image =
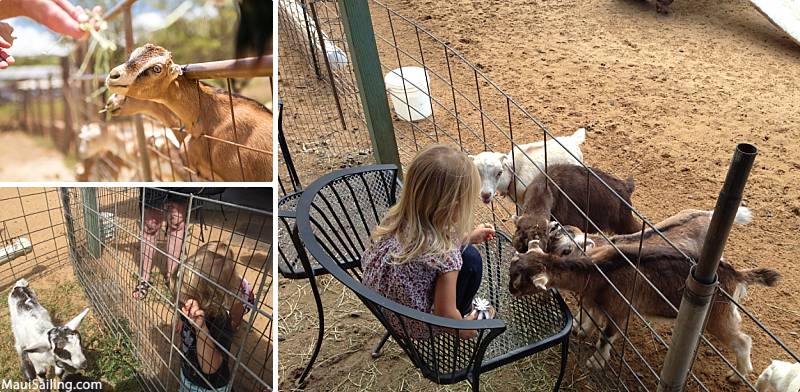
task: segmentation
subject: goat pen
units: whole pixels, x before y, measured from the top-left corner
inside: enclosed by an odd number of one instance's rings
[[[5,188],[0,191],[0,248],[0,287],[6,291],[20,278],[27,278],[56,321],[76,307],[91,306],[90,319],[97,320],[82,327],[84,348],[88,358],[87,374],[115,384],[118,390],[126,390],[122,385],[138,385],[134,390],[177,391],[188,360],[174,325],[181,316],[181,308],[186,300],[178,289],[192,282],[204,281],[222,291],[225,297],[214,300],[228,304],[232,328],[228,346],[214,339],[230,374],[228,383],[234,390],[263,392],[272,389],[273,346],[272,239],[271,188],[216,188],[215,196],[202,197],[165,189],[139,188]],[[208,246],[221,246],[228,250],[227,257],[237,282],[236,291],[220,286],[223,276],[210,276],[196,259]],[[160,227],[163,220],[170,220],[165,207],[151,204],[150,191],[181,200],[186,209],[181,230]],[[154,263],[152,284],[145,298],[137,299],[133,296],[142,272],[142,261],[148,247]],[[145,212],[148,208],[160,217],[153,238],[145,237]],[[11,361],[11,351],[0,353],[10,361],[3,377],[10,379],[18,378],[17,360]],[[177,265],[172,288],[166,287],[167,278],[162,278],[172,261]],[[181,245],[175,249],[164,245],[172,234]],[[9,333],[2,338],[14,340]],[[0,318],[8,319],[4,310]]]
[[[554,138],[555,134],[523,105],[512,98],[487,76],[482,65],[470,62],[444,39],[438,37],[416,22],[401,15],[379,0],[359,1],[351,3],[328,1],[279,0],[280,97],[282,106],[280,130],[287,143],[281,145],[279,179],[287,191],[298,184],[307,185],[324,173],[336,168],[372,163],[395,163],[380,159],[380,153],[372,150],[375,146],[396,144],[400,163],[406,165],[420,149],[434,142],[456,144],[464,153],[475,154],[484,151],[508,152],[524,155],[523,159],[534,160],[516,148],[525,143],[545,142],[543,169],[547,167],[547,148],[565,148]],[[657,290],[650,279],[638,272],[631,288],[620,288],[607,281],[628,306],[625,323],[613,326],[623,337],[612,346],[610,360],[602,371],[587,371],[583,364],[593,354],[593,341],[583,337],[570,347],[572,358],[568,378],[578,386],[625,390],[655,390],[670,340],[671,325],[651,322],[627,299],[638,290]],[[754,379],[740,372],[716,342],[703,335],[687,386],[694,390],[716,390],[723,387],[725,373],[730,372],[749,390],[755,391]],[[799,359],[786,343],[787,333],[772,330],[749,308],[734,299],[733,294],[720,289],[716,293],[718,300],[731,303],[743,318],[743,329],[752,335],[754,347],[771,358]],[[508,233],[515,231],[511,218],[519,213],[520,206],[505,199],[495,198],[492,202],[476,211],[477,221],[488,221]],[[290,340],[288,336],[281,346],[281,376],[288,379],[308,357],[308,352],[289,352]],[[653,234],[674,250],[682,253],[687,264],[694,265],[696,256],[687,255],[659,231],[643,213],[632,207],[633,215],[642,222],[637,236]],[[289,336],[300,313],[299,305],[290,302],[287,312],[281,314],[281,331]],[[402,82],[401,88],[392,89],[363,67],[379,66],[382,76],[394,72]],[[371,19],[347,20],[345,7],[367,7]],[[363,48],[351,48],[353,41],[365,46],[374,41],[380,58],[363,60]],[[391,118],[376,120],[375,107],[387,105],[392,101]],[[572,300],[573,309],[604,327],[600,321],[580,310],[581,300],[578,294]],[[408,66],[424,69],[417,80],[406,74]],[[421,93],[422,106],[413,106],[408,96]],[[375,35],[365,37],[364,30],[352,26],[369,24]],[[586,218],[589,212],[578,209],[576,201],[569,200],[570,207]],[[599,177],[590,169],[586,171],[586,184]],[[763,357],[753,363],[757,372],[767,364]],[[595,222],[585,219],[583,230],[596,227]],[[363,384],[347,376],[335,381]],[[290,299],[298,301],[305,290],[301,288]],[[637,269],[637,259],[626,259],[630,267]],[[499,385],[509,382],[500,369]],[[338,346],[348,354],[359,348]],[[355,36],[347,37],[348,28],[355,30]],[[385,120],[380,126],[374,129],[369,126]],[[339,361],[336,352],[328,360]],[[548,367],[546,358],[536,360]],[[284,246],[293,247],[287,236]],[[591,128],[586,139],[592,144]],[[620,197],[604,185],[614,197]],[[398,114],[398,108],[409,112]]]

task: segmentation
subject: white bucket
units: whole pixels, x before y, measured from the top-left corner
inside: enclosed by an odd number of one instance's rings
[[[393,70],[385,75],[384,81],[395,111],[400,118],[406,121],[418,121],[428,118],[432,113],[432,107],[427,80],[427,72],[424,68],[418,67],[404,67]]]

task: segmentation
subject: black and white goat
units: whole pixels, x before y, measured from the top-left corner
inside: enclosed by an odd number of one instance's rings
[[[19,279],[11,290],[8,297],[8,301],[12,330],[15,340],[15,347],[20,359],[22,372],[26,381],[46,378],[48,370],[53,367],[56,376],[61,377],[64,372],[72,373],[85,366],[86,358],[82,351],[80,334],[77,330],[81,322],[88,312],[88,308],[64,325],[55,327],[48,312],[38,301],[33,291],[29,287],[27,280]]]

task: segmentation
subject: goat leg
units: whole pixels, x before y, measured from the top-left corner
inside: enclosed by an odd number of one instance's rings
[[[671,11],[670,6],[673,1],[674,0],[656,0],[656,8],[657,12],[661,14],[666,14],[664,15],[671,13]]]
[[[610,352],[613,344],[619,336],[619,331],[614,327],[613,323],[609,323],[604,329],[603,333],[599,338],[597,345],[597,351],[587,360],[586,365],[589,369],[600,370],[604,368],[610,356]]]

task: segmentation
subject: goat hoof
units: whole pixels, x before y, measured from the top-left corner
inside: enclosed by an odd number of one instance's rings
[[[596,355],[591,356],[586,362],[587,369],[588,368],[594,370],[602,370],[605,364],[603,360],[602,362],[596,358]]]
[[[738,384],[742,382],[741,378],[733,371],[729,371],[727,374],[726,378],[728,382],[734,384]]]

